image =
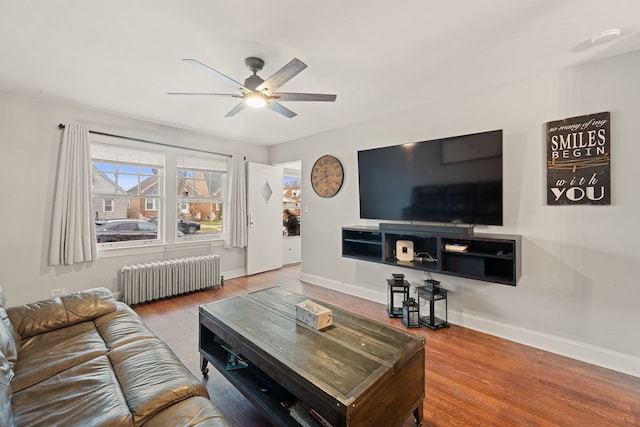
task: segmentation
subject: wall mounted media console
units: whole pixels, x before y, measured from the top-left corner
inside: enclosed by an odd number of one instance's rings
[[[520,278],[521,270],[521,237],[517,235],[497,234],[475,234],[462,230],[454,232],[450,231],[453,227],[425,227],[409,225],[395,225],[388,228],[380,223],[380,227],[352,226],[342,228],[342,256],[344,257],[449,275],[502,284],[515,286]],[[398,260],[396,255],[397,241],[408,241],[413,243],[413,261]]]

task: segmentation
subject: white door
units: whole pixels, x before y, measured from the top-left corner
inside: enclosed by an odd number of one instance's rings
[[[247,210],[249,218],[246,273],[250,275],[282,267],[283,237],[282,201],[283,179],[283,171],[282,167],[249,162],[247,170]]]

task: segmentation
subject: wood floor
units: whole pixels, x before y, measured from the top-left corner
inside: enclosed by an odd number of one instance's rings
[[[640,426],[640,378],[626,375],[454,325],[434,332],[426,328],[411,329],[426,338],[424,426]],[[389,319],[383,305],[302,282],[298,279],[300,271],[297,265],[270,272],[226,281],[221,289],[203,291],[134,307],[154,332],[170,346],[187,367],[200,379],[198,344],[198,305],[277,285],[350,310],[402,329],[401,319]],[[225,379],[212,368],[205,383],[213,401],[236,427],[261,427],[270,425],[253,406]],[[402,427],[414,425],[409,418]],[[387,427],[382,419],[379,425],[370,427]]]

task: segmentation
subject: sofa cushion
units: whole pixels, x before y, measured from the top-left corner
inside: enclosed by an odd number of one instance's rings
[[[129,408],[116,379],[106,356],[102,356],[78,365],[19,392],[15,392],[13,397],[14,417],[16,425],[23,427],[58,427],[81,426],[106,427],[133,426]]]
[[[112,349],[108,355],[123,392],[128,402],[136,426],[143,424],[154,415],[171,405],[187,398],[200,395],[209,398],[206,389],[190,371],[184,366],[173,352],[162,342],[158,339],[147,339],[137,341]]]
[[[138,314],[127,305],[117,301],[117,310],[99,317],[93,320],[108,349],[111,349],[135,341],[151,338],[156,338],[156,335],[150,331]]]
[[[171,406],[152,418],[144,424],[144,427],[191,427],[195,426],[200,427],[231,427],[230,423],[222,414],[220,410],[207,399],[201,396],[197,396],[182,401]]]
[[[79,323],[85,321],[94,319],[99,316],[114,311],[116,307],[116,303],[110,290],[103,288],[96,288],[70,294],[60,298],[53,298],[33,303],[8,308],[7,313],[16,331],[22,338],[26,338]]]
[[[23,340],[20,350],[20,357],[15,367],[15,377],[12,383],[14,393],[24,389],[90,359],[106,354],[107,349],[93,322],[85,322],[68,327],[33,336]]]
[[[67,312],[68,321],[68,325],[72,325],[81,322],[94,319],[102,315],[112,312],[116,310],[116,302],[111,291],[109,289],[101,287],[82,291],[66,295],[61,298]]]

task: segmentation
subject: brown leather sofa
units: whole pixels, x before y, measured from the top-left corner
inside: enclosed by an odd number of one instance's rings
[[[45,426],[134,426],[157,427],[181,426],[216,427],[231,425],[210,401],[205,387],[180,361],[170,349],[145,326],[141,318],[125,304],[115,301],[111,292],[105,288],[98,288],[21,306],[4,308],[4,298],[0,287],[0,427]]]

